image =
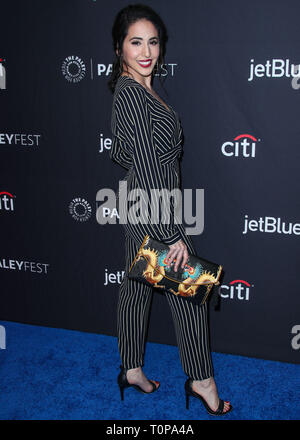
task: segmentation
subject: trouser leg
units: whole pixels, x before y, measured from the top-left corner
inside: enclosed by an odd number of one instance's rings
[[[184,371],[188,376],[194,380],[204,380],[214,375],[210,347],[208,319],[208,307],[207,302],[203,305],[192,303],[181,297],[168,292],[165,293],[171,310],[175,328],[177,340],[181,363]],[[183,226],[179,225],[182,240],[184,241],[190,254],[197,254],[192,240],[190,236],[186,235]]]
[[[119,297],[117,311],[117,321],[118,341],[119,351],[123,366],[127,369],[136,368],[143,365],[144,358],[145,340],[146,331],[148,322],[153,288],[124,276],[121,283],[119,291]],[[138,250],[138,248],[134,241],[127,235],[125,239],[126,261],[126,272]]]
[[[166,296],[171,309],[173,319],[175,328],[180,358],[183,369],[187,376],[194,380],[204,380],[214,375],[210,348],[209,339],[209,332],[207,316],[207,302],[203,305],[195,304],[187,301],[183,298],[179,297],[167,292]]]

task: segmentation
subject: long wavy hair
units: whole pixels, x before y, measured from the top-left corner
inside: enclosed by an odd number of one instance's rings
[[[123,59],[123,43],[128,33],[129,26],[141,19],[145,19],[151,22],[157,30],[159,39],[160,51],[157,63],[157,67],[153,69],[151,81],[152,81],[155,74],[159,75],[159,78],[162,86],[161,77],[161,72],[166,49],[166,44],[168,39],[167,30],[161,18],[153,9],[146,5],[140,4],[131,4],[119,11],[115,18],[114,23],[112,28],[113,48],[116,58],[113,63],[112,70],[108,84],[108,86],[113,93],[117,82],[123,71],[123,62],[126,63]]]

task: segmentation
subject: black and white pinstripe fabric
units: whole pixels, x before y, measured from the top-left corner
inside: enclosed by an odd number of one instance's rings
[[[167,108],[140,84],[128,76],[120,76],[116,86],[113,101],[111,124],[113,139],[109,157],[128,170],[124,179],[127,183],[127,192],[140,188],[145,190],[150,200],[153,195],[151,189],[171,189],[179,188],[179,160],[182,150],[182,128],[177,114],[171,107]],[[213,369],[209,344],[209,335],[207,317],[207,302],[203,305],[195,304],[175,295],[165,292],[173,316],[181,362],[185,373],[194,380],[201,380],[213,376]],[[136,281],[129,279],[125,274],[120,285],[118,308],[118,343],[123,366],[128,369],[143,366],[145,337],[149,315],[151,299],[154,289]],[[183,239],[190,254],[196,254],[190,237],[186,233],[183,225],[174,221],[176,215],[171,198],[171,224],[157,223],[133,224],[129,222],[124,224],[125,236],[126,274],[146,234],[169,245]],[[119,214],[127,207],[119,205]]]

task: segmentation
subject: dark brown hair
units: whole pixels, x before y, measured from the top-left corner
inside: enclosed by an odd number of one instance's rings
[[[151,22],[157,29],[160,47],[159,57],[157,62],[158,68],[152,70],[152,80],[155,73],[161,74],[160,73],[164,59],[166,47],[166,43],[168,39],[167,30],[160,16],[150,7],[142,4],[132,4],[120,10],[116,16],[112,29],[113,47],[116,58],[113,64],[112,71],[108,84],[111,91],[114,92],[115,86],[123,70],[123,52],[122,54],[123,43],[128,33],[129,26],[141,19],[145,19]],[[118,49],[118,56],[116,52]],[[158,76],[161,80],[161,76]]]

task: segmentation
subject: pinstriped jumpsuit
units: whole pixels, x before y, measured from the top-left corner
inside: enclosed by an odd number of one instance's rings
[[[116,85],[113,100],[111,125],[113,136],[110,158],[129,171],[123,179],[127,181],[127,192],[139,188],[145,190],[151,201],[151,189],[169,189],[180,188],[178,159],[182,151],[182,130],[177,113],[169,105],[169,110],[139,83],[128,76],[120,76]],[[172,312],[181,362],[184,372],[194,380],[202,380],[213,376],[213,369],[209,343],[209,332],[207,318],[207,302],[203,306],[168,292],[164,292]],[[145,334],[150,310],[150,303],[154,288],[130,279],[124,274],[120,287],[117,315],[118,341],[120,354],[123,366],[127,369],[136,368],[143,365],[144,357]],[[124,224],[125,238],[126,274],[146,234],[169,245],[182,239],[186,245],[189,253],[196,254],[191,239],[185,232],[183,225],[174,223],[173,203],[171,201],[171,220],[169,224],[144,222],[136,224],[128,222]],[[119,214],[126,208],[119,205]]]

